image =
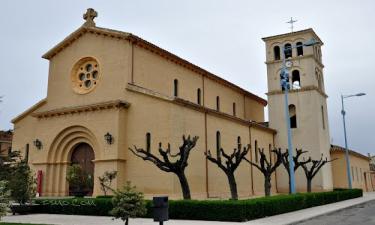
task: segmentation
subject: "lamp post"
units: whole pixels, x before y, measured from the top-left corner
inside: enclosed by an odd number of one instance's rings
[[[281,46],[282,67],[280,76],[281,78],[280,82],[282,87],[284,91],[285,117],[287,130],[288,148],[289,173],[290,177],[290,190],[291,194],[292,194],[296,193],[295,184],[294,166],[293,155],[292,140],[290,122],[289,108],[288,97],[288,91],[290,87],[289,80],[289,73],[288,68],[286,63],[285,54],[286,50],[291,51],[292,51],[292,49],[298,47],[294,45],[289,46],[291,47],[286,48],[283,46]],[[320,43],[315,40],[313,38],[308,41],[307,42],[302,44],[302,46],[312,46]]]
[[[346,113],[344,107],[344,99],[347,98],[354,97],[358,97],[366,95],[365,93],[357,93],[359,94],[349,95],[341,95],[341,99],[342,107],[341,113],[343,117],[344,138],[345,142],[345,151],[346,163],[347,171],[348,185],[349,189],[352,189],[352,184],[350,168],[350,163],[348,145],[347,141],[346,124],[345,117]]]

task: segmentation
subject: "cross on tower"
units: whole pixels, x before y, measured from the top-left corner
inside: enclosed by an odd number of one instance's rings
[[[90,8],[88,8],[86,12],[83,16],[83,19],[87,21],[84,24],[84,26],[95,26],[94,18],[98,16],[98,14],[94,9]]]
[[[285,23],[289,23],[291,26],[290,28],[291,30],[292,33],[293,31],[294,26],[293,26],[296,21],[297,23],[297,20],[293,20],[292,16],[290,19],[291,20]]]

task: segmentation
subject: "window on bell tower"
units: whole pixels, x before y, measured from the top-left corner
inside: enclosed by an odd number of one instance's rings
[[[297,128],[297,120],[296,109],[295,105],[291,104],[290,106],[289,104],[289,111],[290,123],[290,127],[293,128]]]
[[[303,56],[303,46],[302,42],[298,42],[296,43],[297,49],[297,56]]]
[[[279,46],[275,46],[273,50],[274,50],[274,60],[280,60],[280,47]]]
[[[298,70],[294,70],[292,73],[292,88],[295,89],[300,89],[301,87],[300,76],[300,72]]]
[[[288,43],[284,45],[284,51],[285,57],[286,59],[292,57],[292,47],[290,43]]]

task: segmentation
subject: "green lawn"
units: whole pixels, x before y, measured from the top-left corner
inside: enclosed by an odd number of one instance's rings
[[[12,223],[4,222],[0,222],[0,225],[47,225],[45,224],[37,224],[23,223]]]

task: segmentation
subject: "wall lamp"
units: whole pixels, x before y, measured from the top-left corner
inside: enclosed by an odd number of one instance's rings
[[[113,137],[108,131],[104,136],[105,141],[106,139],[107,144],[110,144],[110,146],[113,142]]]
[[[40,150],[42,147],[42,143],[39,139],[35,139],[33,142],[35,147]]]

